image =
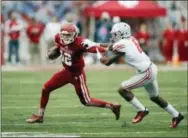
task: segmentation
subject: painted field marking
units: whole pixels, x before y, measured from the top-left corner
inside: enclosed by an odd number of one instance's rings
[[[66,137],[64,138],[71,137],[80,137],[79,135],[69,134],[59,134],[44,132],[2,132],[2,137]]]
[[[113,135],[111,136],[122,134],[120,135],[127,134],[148,134],[159,133],[157,134],[163,133],[161,134],[165,133],[169,133],[168,131],[144,131],[146,132],[141,131],[127,132],[128,131],[123,132],[119,132],[115,131],[117,132],[91,132],[92,133],[88,132],[83,132],[79,133],[73,132],[72,134],[68,134],[56,133],[56,134],[45,132],[2,132],[2,136],[5,137],[81,137],[78,135]],[[170,133],[178,133],[175,131],[171,131]]]
[[[149,133],[147,134],[152,133],[169,133],[168,131],[149,131],[145,132],[141,131],[136,131],[132,132],[104,132],[100,133],[99,131],[99,133],[95,132],[89,133],[86,132],[82,133],[77,133],[81,135],[84,134],[97,135],[99,134],[102,135],[107,135],[120,134],[133,133],[131,134],[137,133],[138,134],[147,133],[145,134]],[[170,133],[177,133],[178,132],[172,131]]]

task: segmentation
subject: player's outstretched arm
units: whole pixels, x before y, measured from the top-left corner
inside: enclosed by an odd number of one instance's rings
[[[85,50],[85,52],[96,53],[97,53],[97,49],[96,51],[97,48],[99,52],[102,53],[106,52],[108,49],[109,44],[107,43],[97,43],[92,41],[88,39],[84,39],[82,43],[83,46]]]
[[[53,46],[55,47],[50,48],[47,53],[47,58],[51,60],[53,60],[57,58],[61,55],[59,48],[60,47]]]
[[[100,58],[100,62],[106,65],[107,66],[111,65],[113,63],[119,59],[120,57],[125,55],[125,53],[120,52],[116,52],[114,56],[108,57],[102,57]]]
[[[98,46],[94,46],[86,50],[87,52],[92,53],[97,53],[97,48],[99,52],[102,53],[106,52],[107,50],[107,48],[102,47]]]

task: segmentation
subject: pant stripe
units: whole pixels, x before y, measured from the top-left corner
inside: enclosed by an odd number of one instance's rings
[[[89,100],[90,102],[90,98],[88,94],[88,89],[86,88],[86,84],[82,73],[81,76],[83,84],[83,88],[84,86],[86,96]]]
[[[84,89],[82,85],[81,77],[79,75],[79,77],[81,84],[81,89],[84,99],[86,102],[87,104],[88,102],[88,101],[84,93]]]
[[[81,74],[79,77],[81,84],[82,93],[85,101],[87,102],[85,103],[89,103],[90,100],[88,99],[85,93],[86,93],[84,88],[83,83],[81,76]]]
[[[137,82],[128,86],[127,86],[123,88],[128,89],[138,86],[146,80],[150,78],[151,76],[151,69],[149,67],[146,73],[146,77],[145,75],[144,78],[143,78]]]

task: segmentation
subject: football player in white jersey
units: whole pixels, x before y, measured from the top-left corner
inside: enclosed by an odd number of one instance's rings
[[[180,122],[184,117],[181,113],[177,111],[174,107],[161,97],[159,95],[158,85],[157,78],[157,69],[156,65],[152,62],[148,56],[144,53],[140,47],[138,42],[135,38],[131,36],[131,30],[130,26],[126,23],[122,22],[120,22],[113,25],[111,32],[111,37],[112,45],[108,48],[114,52],[114,56],[110,57],[106,57],[102,56],[98,53],[98,56],[101,62],[102,63],[108,66],[118,59],[120,57],[124,56],[127,64],[136,69],[136,74],[129,79],[122,82],[120,87],[118,91],[121,96],[128,102],[133,105],[133,107],[137,109],[138,111],[137,115],[133,119],[132,123],[139,123],[149,112],[148,110],[134,95],[131,90],[136,89],[134,88],[144,87],[145,89],[148,93],[150,97],[151,101],[152,101],[168,112],[168,113],[172,115],[172,122],[170,125],[171,128],[175,128]]]

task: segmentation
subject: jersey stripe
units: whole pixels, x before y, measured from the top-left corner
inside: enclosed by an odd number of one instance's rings
[[[122,45],[116,45],[113,49],[113,50],[117,50],[125,47]]]
[[[146,80],[150,79],[151,77],[151,70],[152,69],[148,68],[146,74],[142,79],[135,83],[128,86],[124,87],[126,89],[130,89],[140,85],[141,84]]]

